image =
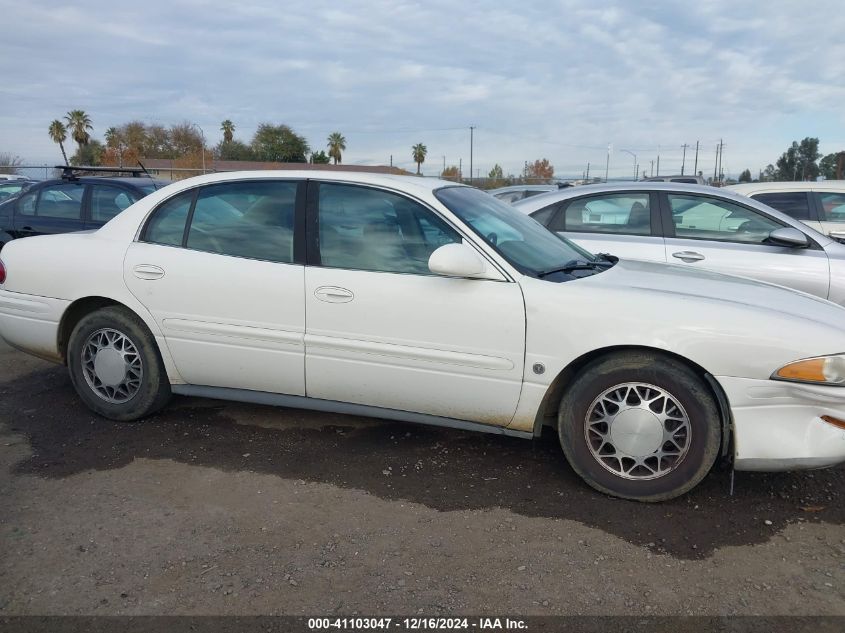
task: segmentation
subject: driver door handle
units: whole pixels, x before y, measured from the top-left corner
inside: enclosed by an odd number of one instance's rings
[[[692,263],[690,262],[700,261],[705,259],[704,255],[693,251],[680,251],[672,254],[673,257],[680,259],[685,262]]]

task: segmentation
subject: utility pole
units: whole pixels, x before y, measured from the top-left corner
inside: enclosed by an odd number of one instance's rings
[[[608,144],[607,149],[606,168],[605,179],[605,183],[608,183],[609,167],[610,154],[612,150],[612,144]]]
[[[588,161],[587,166],[586,172],[586,176],[585,180],[588,182],[589,182],[590,164]]]
[[[681,175],[684,175],[685,165],[685,157],[686,149],[690,146],[686,143],[682,145],[683,153],[682,160]]]
[[[696,144],[695,160],[694,173],[697,174],[698,155],[699,151],[699,141],[697,141]]]
[[[470,184],[472,184],[473,170],[473,138],[474,126],[470,126]]]
[[[445,173],[446,165],[446,157],[444,154],[443,159],[443,169],[441,175]]]
[[[462,172],[462,158],[459,158],[459,182],[463,183]]]
[[[719,182],[722,183],[722,165],[723,151],[724,145],[722,139],[720,139],[718,160],[719,162]]]
[[[656,170],[656,176],[659,176],[660,162],[660,156],[658,153],[657,157]]]
[[[393,157],[391,153],[390,158],[390,167],[393,167]]]
[[[718,166],[719,160],[719,156],[720,146],[721,145],[717,144],[716,149],[716,159],[714,163],[714,171],[713,182],[717,181]]]
[[[650,170],[650,177],[653,177],[654,175],[654,162],[653,158],[650,162],[651,165]]]

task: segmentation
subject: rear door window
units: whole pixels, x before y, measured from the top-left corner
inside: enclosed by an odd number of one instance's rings
[[[82,204],[85,186],[78,183],[68,183],[44,187],[41,191],[35,210],[35,215],[40,218],[48,218],[66,220],[82,220]]]
[[[772,192],[768,193],[753,194],[751,197],[798,220],[810,220],[810,210],[809,197],[806,192]]]
[[[295,205],[298,181],[264,181],[224,183],[205,187],[200,190],[192,216],[186,244],[188,248],[227,255],[284,263],[293,262]]]
[[[96,184],[92,185],[91,204],[91,220],[96,224],[101,224],[107,222],[139,199],[139,196],[124,188],[111,185],[102,185]]]

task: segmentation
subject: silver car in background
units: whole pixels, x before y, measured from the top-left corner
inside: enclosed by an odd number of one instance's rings
[[[569,183],[558,183],[560,184],[536,185],[512,185],[489,190],[486,192],[507,203],[512,203],[538,195],[549,192],[553,192],[563,188],[571,186]]]
[[[607,253],[622,258],[672,263],[752,278],[793,288],[845,305],[845,246],[783,213],[745,196],[713,187],[661,182],[640,182],[582,186],[541,195],[515,203],[516,208],[532,217],[551,230],[572,240],[593,253]]]

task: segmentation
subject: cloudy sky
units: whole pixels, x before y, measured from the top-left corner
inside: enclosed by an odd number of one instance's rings
[[[660,154],[661,173],[680,172],[683,144],[689,144],[686,171],[691,171],[696,141],[701,141],[699,169],[712,175],[716,144],[724,138],[724,169],[734,174],[747,167],[755,172],[776,159],[792,140],[817,135],[824,153],[845,149],[845,15],[841,0],[790,1],[601,2],[572,0],[554,2],[358,1],[328,2],[230,1],[59,2],[0,0],[2,79],[0,83],[0,149],[34,163],[60,161],[60,152],[47,136],[48,123],[72,109],[84,109],[93,119],[96,139],[110,126],[136,119],[168,125],[186,120],[201,126],[211,146],[221,139],[220,122],[227,117],[236,123],[236,136],[247,142],[260,122],[286,123],[308,139],[313,148],[324,148],[328,133],[338,129],[348,139],[344,163],[393,164],[413,169],[410,146],[420,141],[429,148],[423,171],[432,175],[462,159],[466,174],[470,157],[470,125],[475,126],[474,167],[485,174],[498,161],[507,172],[520,172],[525,160],[547,157],[561,176],[580,176],[590,161],[592,173],[603,173],[610,143],[610,177],[634,174],[634,159],[622,149],[636,153],[642,171]]]

